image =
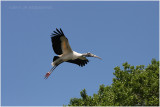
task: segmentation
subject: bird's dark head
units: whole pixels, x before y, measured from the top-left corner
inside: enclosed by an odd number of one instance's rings
[[[95,55],[89,52],[85,54],[87,54],[87,56],[92,56]]]
[[[101,59],[101,58],[89,52],[88,53],[84,53],[83,56],[88,57],[95,57]]]

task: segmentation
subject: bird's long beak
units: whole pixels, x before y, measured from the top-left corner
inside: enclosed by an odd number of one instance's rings
[[[103,59],[98,56],[94,55],[92,56],[94,57],[102,60]]]

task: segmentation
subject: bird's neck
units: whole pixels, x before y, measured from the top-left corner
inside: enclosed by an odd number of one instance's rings
[[[82,56],[86,57],[90,57],[91,56],[87,53],[83,53]]]

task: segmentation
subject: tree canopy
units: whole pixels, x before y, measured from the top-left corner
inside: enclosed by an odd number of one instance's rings
[[[132,66],[126,62],[127,63],[123,63],[123,70],[118,66],[114,68],[115,72],[113,73],[115,76],[115,78],[113,78],[113,83],[109,86],[105,86],[104,84],[100,85],[99,90],[97,94],[93,94],[93,96],[88,96],[86,90],[84,89],[80,92],[81,98],[71,98],[70,103],[69,102],[68,106],[158,106],[159,104],[159,61],[157,61],[154,59],[152,59],[151,64],[149,64],[146,68],[144,65]]]

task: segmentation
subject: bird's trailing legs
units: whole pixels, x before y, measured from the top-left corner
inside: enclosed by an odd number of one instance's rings
[[[47,72],[44,79],[46,79],[50,76],[53,71],[57,66],[55,66],[53,67],[52,68],[49,72]]]

